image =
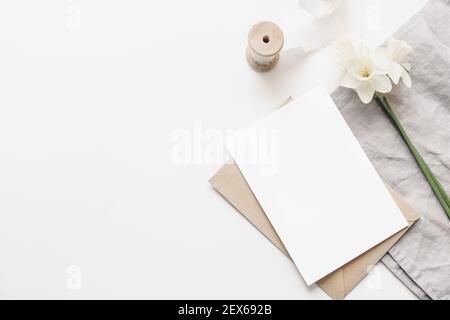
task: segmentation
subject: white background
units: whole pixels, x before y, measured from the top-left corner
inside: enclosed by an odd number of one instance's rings
[[[221,165],[200,162],[179,166],[174,161],[172,135],[180,129],[194,134],[195,122],[206,131],[241,127],[274,110],[290,95],[298,95],[320,83],[334,89],[336,80],[328,50],[302,57],[295,49],[297,31],[306,26],[308,17],[298,6],[296,0],[213,1],[209,0],[174,1],[156,0],[19,0],[1,2],[0,11],[0,298],[296,298],[328,298],[316,287],[307,288],[292,263],[287,259],[212,189],[207,181]],[[348,0],[345,18],[347,31],[363,33],[368,44],[373,45],[383,41],[424,4],[425,0]],[[247,33],[251,25],[262,20],[273,20],[285,31],[286,48],[276,69],[267,74],[254,73],[244,60]],[[380,264],[351,294],[348,298],[415,298],[412,294]],[[367,21],[376,11],[381,13],[379,29]],[[207,144],[200,141],[200,150]]]

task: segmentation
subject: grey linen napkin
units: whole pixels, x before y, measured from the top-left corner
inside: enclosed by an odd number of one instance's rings
[[[393,273],[421,299],[450,299],[450,222],[405,144],[376,103],[364,105],[352,90],[340,88],[333,93],[333,99],[382,178],[407,199],[410,204],[423,216],[401,240],[392,248],[382,261]],[[413,67],[410,74],[413,80],[413,86],[411,90],[401,84],[387,96],[409,136],[445,189],[450,193],[450,0],[431,0],[411,20],[395,33],[394,37],[407,41],[414,49],[409,59]]]

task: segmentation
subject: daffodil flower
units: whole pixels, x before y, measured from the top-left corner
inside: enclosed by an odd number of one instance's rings
[[[398,85],[400,78],[406,87],[410,88],[412,84],[411,78],[408,72],[411,70],[411,64],[405,61],[407,57],[412,50],[412,47],[405,42],[394,38],[393,38],[388,41],[388,44],[386,48],[380,48],[377,52],[386,56],[390,61],[390,65],[388,74],[394,84]]]
[[[392,84],[387,75],[392,62],[383,55],[378,53],[372,53],[366,48],[359,46],[354,46],[349,40],[344,40],[338,44],[336,57],[340,65],[344,72],[341,82],[341,86],[355,90],[362,102],[367,104],[371,102],[376,92],[383,93],[389,93],[392,89]]]

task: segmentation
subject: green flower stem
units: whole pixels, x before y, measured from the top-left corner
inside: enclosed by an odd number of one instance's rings
[[[400,135],[403,140],[407,145],[428,182],[448,217],[450,220],[450,199],[448,195],[423,158],[415,147],[404,129],[395,113],[391,107],[386,97],[377,94],[375,98],[377,102],[389,119]]]
[[[421,163],[425,168],[431,175],[431,177],[438,188],[445,201],[448,206],[450,206],[450,204],[449,197],[440,183],[434,175],[423,158],[412,143],[409,140],[408,147],[409,147],[413,149],[412,151],[416,159],[417,160],[421,162]],[[386,97],[382,97],[384,103],[388,109],[387,110],[388,112],[389,110],[388,117],[393,120],[391,121],[397,128],[398,119],[395,115],[395,114]],[[400,128],[398,130],[400,134],[404,137],[408,138],[408,137],[404,131],[405,130],[400,130],[401,129],[403,129],[400,124]],[[397,123],[394,118],[394,116],[397,120]]]
[[[431,170],[423,158],[409,139],[404,130],[401,126],[387,99],[384,96],[383,101],[387,107],[390,115],[396,125],[399,124],[399,131],[402,136],[407,144],[417,161],[419,165],[424,173],[432,188],[442,205],[447,214],[448,211],[446,210],[450,205],[450,200],[447,194],[444,189]],[[433,183],[430,182],[430,178],[431,179]]]
[[[386,97],[382,97],[383,101],[387,107],[390,112],[390,117],[393,119],[393,123],[400,128],[398,130],[402,137],[407,144],[413,154],[418,162],[422,163],[421,170],[423,165],[436,185],[438,189],[440,194],[443,198],[447,206],[450,207],[450,199],[448,195],[423,158],[411,142],[406,134],[388,101]]]

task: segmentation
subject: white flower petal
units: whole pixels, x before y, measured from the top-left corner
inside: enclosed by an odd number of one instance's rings
[[[388,43],[387,50],[387,54],[391,59],[396,60],[396,59],[399,55],[400,54],[403,43],[403,42],[397,39],[393,38],[391,38]]]
[[[405,42],[401,45],[400,51],[397,56],[398,62],[401,63],[402,63],[412,50],[412,47],[410,46]]]
[[[341,86],[345,87],[346,88],[354,89],[358,87],[360,87],[359,86],[361,82],[351,74],[347,72],[344,76],[341,81]]]
[[[365,81],[367,82],[363,82],[356,90],[358,95],[362,102],[366,104],[370,103],[375,93],[375,91],[371,85],[369,81]]]
[[[386,54],[390,57],[392,57],[394,53],[395,47],[395,43],[396,45],[395,40],[397,39],[392,38],[390,39],[389,39],[386,49]]]
[[[373,70],[374,74],[383,75],[381,74],[386,74],[389,72],[391,65],[392,61],[387,56],[385,52],[385,50],[377,50],[372,56]]]
[[[388,74],[389,76],[396,85],[398,84],[404,70],[404,69],[400,64],[393,62],[392,62],[390,70]]]
[[[410,71],[412,67],[410,63],[403,63],[403,66],[405,70],[409,72]]]
[[[356,49],[353,43],[350,39],[346,38],[336,41],[335,45],[335,49],[333,53],[334,58],[339,66],[345,69],[349,67],[350,63],[354,58],[356,54]]]
[[[382,93],[387,93],[391,91],[392,89],[392,84],[390,80],[387,76],[383,75],[376,75],[370,80],[372,87],[373,87],[375,91]]]
[[[411,88],[412,84],[412,81],[410,76],[406,70],[404,70],[404,71],[401,78],[402,78],[402,81],[406,87]]]
[[[407,56],[412,51],[412,47],[408,45],[405,41],[398,40],[398,39],[393,38],[388,41],[388,45],[386,49],[386,53],[388,57],[397,62],[401,64]]]

